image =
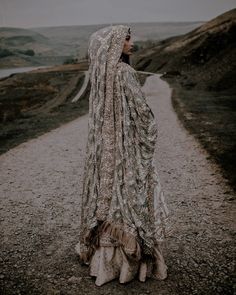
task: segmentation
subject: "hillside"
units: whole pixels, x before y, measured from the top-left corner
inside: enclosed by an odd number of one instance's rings
[[[71,53],[76,55],[80,58],[85,56],[87,52],[88,41],[91,34],[102,27],[108,26],[111,24],[100,24],[98,25],[70,26],[43,27],[35,28],[31,28],[31,30],[39,33],[45,36],[51,40],[56,43],[60,43],[69,44],[70,46]],[[204,22],[154,22],[152,23],[121,23],[131,27],[134,42],[141,46],[146,46],[145,42],[152,40],[153,42],[157,41],[173,36],[186,33],[190,31],[198,26]]]
[[[25,29],[17,28],[0,28],[0,68],[19,67],[38,65],[60,64],[69,59],[74,58],[82,59],[86,56],[89,36],[98,29],[107,25],[106,23],[101,25],[77,26],[67,26],[45,27]],[[198,26],[200,22],[186,22],[182,23],[133,23],[129,24],[132,29],[134,39],[139,48],[148,46],[150,41],[158,41],[174,35],[182,34],[187,32]]]
[[[173,72],[170,74],[178,76],[178,80],[185,86],[211,90],[223,90],[236,89],[235,77],[236,71],[236,9],[235,9],[221,15],[186,34],[182,36],[170,38],[162,41],[156,46],[152,48],[144,50],[136,57],[135,62],[137,70],[144,70],[154,72]]]
[[[0,30],[0,68],[19,67],[50,64],[61,63],[67,58],[62,54],[66,55],[67,50],[65,50],[66,45],[62,44],[64,43],[55,42],[42,34],[33,31],[28,29],[14,28],[8,28],[2,27]]]
[[[71,103],[72,99],[80,90],[84,80],[84,72],[88,67],[86,62],[73,65],[67,65],[48,67],[24,73],[17,73],[0,79],[0,143],[0,154],[21,143],[40,134],[47,132],[53,128],[57,127],[88,112],[88,90],[83,96],[78,103]]]
[[[148,49],[137,52],[136,56],[133,62],[137,70],[143,70],[153,72],[163,73],[162,77],[168,81],[172,89],[172,105],[184,127],[197,138],[202,145],[208,152],[210,158],[222,168],[222,173],[236,191],[236,151],[235,147],[236,137],[236,111],[235,113],[236,102],[236,8],[217,17],[192,31],[182,36],[173,37],[162,41],[156,46]]]

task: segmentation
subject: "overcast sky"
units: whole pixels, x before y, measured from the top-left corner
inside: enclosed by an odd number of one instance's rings
[[[122,22],[151,22],[174,21],[204,21],[209,20],[216,16],[233,8],[236,8],[236,0],[0,0],[0,26],[20,27],[25,28],[47,26],[76,25],[101,24],[112,24]]]

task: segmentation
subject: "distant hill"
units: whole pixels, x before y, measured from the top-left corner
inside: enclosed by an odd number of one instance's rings
[[[38,65],[51,64],[57,63],[52,59],[55,57],[61,56],[65,45],[54,42],[47,37],[37,32],[27,29],[2,27],[0,30],[0,68],[13,67],[20,67]],[[52,61],[49,60],[51,57]]]
[[[236,8],[219,16],[182,36],[169,38],[160,42],[152,48],[142,50],[135,59],[136,69],[154,72],[169,72],[169,76],[174,75],[179,76],[179,80],[183,85],[210,90],[221,90],[228,89],[236,90]]]
[[[78,26],[69,26],[47,27],[25,29],[17,28],[10,28],[4,27],[0,28],[0,68],[11,67],[51,64],[63,63],[66,58],[72,57],[80,59],[86,57],[89,36],[95,31],[102,27],[109,25],[107,24],[102,25]],[[158,41],[171,36],[185,33],[199,26],[200,22],[187,22],[185,23],[136,23],[126,24],[131,27],[135,41],[139,44],[143,44],[149,40]],[[54,61],[53,57],[57,57]]]
[[[57,43],[63,42],[65,44],[69,44],[73,54],[77,54],[82,57],[86,56],[87,51],[88,41],[91,34],[102,27],[108,26],[111,24],[101,24],[97,25],[71,26],[43,27],[35,28],[30,29],[41,34],[45,36],[54,42]],[[122,24],[130,26],[133,34],[134,41],[144,41],[150,40],[157,41],[173,36],[186,33],[203,23],[204,22],[163,22],[161,23],[155,22],[153,23],[122,23]]]
[[[152,23],[121,23],[130,27],[133,34],[134,40],[139,40],[146,41],[150,39],[153,40],[160,40],[176,35],[187,33],[204,22],[156,22]],[[101,24],[99,25],[70,26],[45,27],[31,28],[31,30],[39,33],[56,42],[63,42],[71,44],[80,44],[80,41],[88,41],[89,36],[94,32],[103,27],[111,25],[109,24]]]

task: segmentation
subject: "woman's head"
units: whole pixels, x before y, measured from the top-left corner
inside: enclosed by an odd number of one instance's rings
[[[125,38],[122,51],[121,58],[122,61],[127,63],[130,64],[130,57],[129,59],[130,55],[134,52],[132,52],[133,48],[133,43],[132,41],[130,27],[128,31],[128,32]]]
[[[131,36],[130,28],[127,35],[124,42],[122,54],[123,53],[127,55],[131,55],[132,54],[133,44]]]

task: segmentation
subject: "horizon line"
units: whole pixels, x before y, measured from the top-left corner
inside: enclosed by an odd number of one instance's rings
[[[197,20],[195,21],[154,21],[136,22],[120,22],[106,23],[88,24],[80,25],[82,24],[75,25],[77,24],[61,25],[51,25],[43,26],[25,27],[7,26],[0,26],[0,29],[6,28],[27,29],[42,28],[65,27],[69,27],[88,26],[98,26],[105,25],[124,24],[144,24],[168,23],[203,23],[208,21],[201,20]]]

